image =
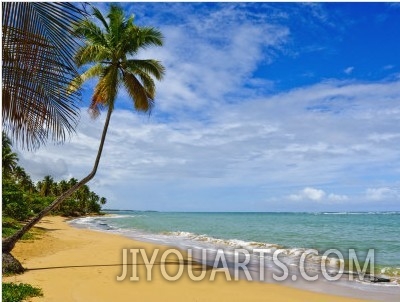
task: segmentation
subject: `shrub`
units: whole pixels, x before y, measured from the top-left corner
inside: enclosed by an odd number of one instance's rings
[[[28,284],[24,284],[22,283],[18,284],[12,283],[3,283],[2,286],[2,301],[5,302],[17,302],[22,301],[30,297],[42,296],[43,295],[41,289],[32,286]]]

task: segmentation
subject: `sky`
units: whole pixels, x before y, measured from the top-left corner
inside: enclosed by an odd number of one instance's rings
[[[332,211],[400,211],[400,7],[398,3],[121,3],[127,14],[134,14],[136,25],[157,27],[166,38],[163,47],[146,49],[137,57],[159,59],[166,68],[165,80],[156,83],[157,91],[154,110],[150,116],[136,113],[126,93],[121,89],[116,102],[98,172],[89,184],[90,188],[108,200],[106,208],[121,209],[171,211],[293,211],[309,212]],[[56,180],[85,177],[92,168],[95,158],[105,117],[105,112],[96,120],[90,119],[87,110],[95,80],[84,85],[80,122],[74,136],[62,145],[49,144],[34,152],[18,150],[20,163],[36,182],[49,174]],[[92,3],[106,14],[109,3]]]

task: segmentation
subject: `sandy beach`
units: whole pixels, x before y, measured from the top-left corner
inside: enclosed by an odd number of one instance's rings
[[[187,268],[189,264],[184,267],[182,277],[175,281],[168,281],[163,276],[163,268],[171,276],[177,275],[179,268],[178,259],[173,260],[173,255],[163,262],[161,256],[167,247],[136,241],[121,236],[83,229],[77,229],[70,226],[63,217],[45,217],[38,226],[45,231],[42,239],[18,243],[13,253],[28,270],[22,275],[2,278],[8,282],[25,282],[42,288],[45,297],[34,298],[30,301],[97,301],[130,301],[134,300],[145,301],[298,301],[364,301],[345,297],[335,296],[301,290],[276,284],[242,281],[226,281],[224,272],[214,273],[215,281],[209,281],[213,270],[208,270],[205,278],[198,282],[190,280]],[[127,277],[121,281],[117,281],[117,277],[122,275],[123,249],[145,249],[150,256],[156,249],[160,249],[151,272],[151,281],[145,280],[149,275],[141,257],[137,257],[136,274],[132,270],[132,265],[128,265]],[[201,265],[192,264],[191,271],[198,276],[201,272]],[[130,280],[131,275],[137,276],[138,281]]]

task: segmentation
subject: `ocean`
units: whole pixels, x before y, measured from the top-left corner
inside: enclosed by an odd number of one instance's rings
[[[321,280],[323,286],[334,283],[351,291],[354,289],[360,290],[365,293],[370,291],[379,299],[384,292],[392,294],[387,298],[400,297],[400,212],[238,213],[238,212],[218,213],[202,212],[202,213],[190,213],[190,212],[141,212],[141,211],[108,211],[109,216],[77,218],[71,222],[75,226],[120,234],[138,240],[176,247],[181,249],[194,249],[194,259],[216,266],[214,262],[218,249],[225,252],[228,265],[234,261],[234,250],[246,250],[252,259],[249,263],[254,280],[274,282],[275,278],[271,278],[272,274],[284,276],[284,268],[276,264],[273,257],[275,252],[281,264],[287,267],[288,279],[285,283],[302,288],[315,289],[311,282],[293,282],[297,279],[304,279],[299,271],[300,263],[305,264],[306,276],[321,276],[320,280],[340,275],[340,280]],[[265,272],[270,272],[269,276],[260,278],[260,260],[265,268]],[[198,251],[207,250],[207,259]],[[373,261],[373,272],[370,265],[363,271],[364,263],[371,265]],[[335,293],[337,289],[329,290],[327,286],[323,291]],[[359,262],[360,269],[357,271],[354,260]],[[262,255],[257,249],[263,249],[265,251]],[[353,262],[353,269],[350,268],[348,263]],[[349,280],[350,275],[355,279],[351,281]],[[324,270],[326,272],[325,278],[322,276]],[[371,282],[371,281],[387,281],[387,282]]]

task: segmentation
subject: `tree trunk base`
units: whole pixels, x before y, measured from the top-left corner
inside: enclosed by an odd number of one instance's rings
[[[19,261],[9,253],[2,253],[2,273],[3,275],[8,274],[20,274],[24,272],[25,270]]]

